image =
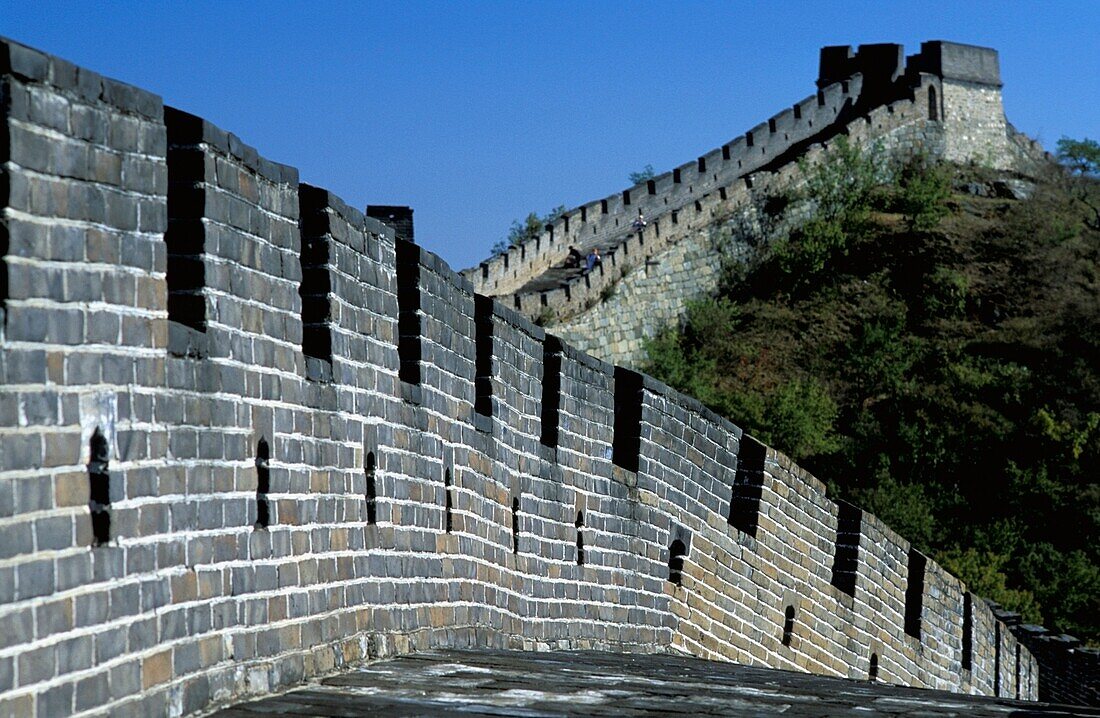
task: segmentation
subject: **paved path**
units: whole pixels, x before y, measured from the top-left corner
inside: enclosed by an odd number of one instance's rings
[[[241,705],[214,714],[220,718],[258,718],[262,716],[320,716],[324,717],[393,716],[519,716],[529,718],[556,716],[786,716],[803,717],[840,716],[896,716],[938,718],[950,716],[1005,717],[1100,716],[1100,708],[1070,708],[1000,699],[996,700],[765,669],[665,655],[643,656],[593,652],[530,653],[499,651],[450,651],[423,653],[372,664],[359,670],[325,680],[321,685]]]

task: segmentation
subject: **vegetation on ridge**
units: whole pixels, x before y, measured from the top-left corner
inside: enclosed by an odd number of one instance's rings
[[[1035,184],[976,168],[932,164],[919,158],[902,167],[888,167],[853,147],[840,147],[824,165],[809,169],[806,187],[796,195],[767,198],[778,228],[795,209],[813,208],[812,218],[794,230],[756,239],[764,249],[750,266],[732,266],[716,298],[690,304],[684,324],[659,334],[650,344],[648,372],[713,407],[754,435],[792,456],[828,484],[831,495],[843,496],[873,512],[965,581],[971,590],[1023,613],[1025,618],[1100,643],[1100,327],[1100,183],[1088,176],[1100,169],[1100,149],[1095,142],[1063,140],[1058,146],[1069,169],[1055,168]]]
[[[563,216],[566,212],[566,205],[559,205],[541,217],[535,212],[530,212],[523,221],[513,220],[506,237],[496,242],[491,249],[491,256],[495,257],[505,253],[513,247],[518,247],[529,240],[533,240],[540,236],[545,227]]]

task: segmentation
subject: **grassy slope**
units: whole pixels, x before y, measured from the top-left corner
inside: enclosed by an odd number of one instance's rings
[[[749,431],[792,455],[841,494],[867,507],[967,580],[974,590],[1094,643],[1100,638],[1100,429],[1100,232],[1088,225],[1095,214],[1073,196],[1097,187],[1070,183],[1059,175],[1042,182],[1030,200],[989,198],[954,192],[946,199],[947,214],[932,231],[910,231],[900,215],[879,211],[813,276],[789,272],[773,255],[731,280],[718,300],[693,306],[684,329],[666,332],[651,346],[651,372],[708,403]],[[991,183],[994,177],[952,167],[956,188],[965,180]],[[896,190],[879,188],[876,206],[896,207]]]

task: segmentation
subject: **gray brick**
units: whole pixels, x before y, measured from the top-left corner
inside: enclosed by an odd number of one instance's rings
[[[157,645],[158,637],[158,621],[154,616],[131,623],[128,630],[128,650],[132,652],[137,652],[149,649]]]
[[[33,536],[32,525],[28,522],[24,522],[0,527],[0,558],[8,558],[24,554],[30,554],[33,550]]]
[[[73,607],[71,601],[65,600],[41,604],[35,607],[36,623],[36,637],[43,638],[68,631],[73,627]]]
[[[19,682],[21,686],[30,685],[52,679],[56,674],[56,666],[57,658],[55,645],[49,645],[21,653],[18,657],[18,670]]]
[[[60,557],[56,561],[57,591],[63,591],[90,583],[93,575],[91,551]]]
[[[40,519],[34,523],[34,530],[38,551],[49,550],[59,550],[73,546],[73,518],[69,516],[59,516]]]
[[[0,693],[11,690],[14,686],[14,668],[15,662],[13,657],[9,656],[0,659]]]
[[[59,416],[59,405],[57,393],[52,391],[37,392],[20,394],[20,403],[22,412],[28,425],[57,425]]]
[[[127,630],[124,626],[99,632],[95,636],[95,656],[97,664],[102,664],[125,653],[127,649]]]
[[[89,635],[83,635],[61,642],[58,646],[58,673],[61,675],[90,668],[93,664],[94,652],[94,638]]]
[[[116,699],[139,695],[142,691],[141,678],[141,661],[129,661],[111,667],[110,675],[111,697]]]
[[[49,559],[43,559],[19,564],[16,569],[16,594],[17,600],[23,600],[40,596],[48,595],[55,590],[55,580],[53,568],[53,562]]]
[[[64,683],[48,689],[38,696],[38,712],[40,716],[61,717],[72,715],[72,711],[74,687],[69,683]]]
[[[140,585],[136,583],[131,583],[113,587],[110,591],[110,599],[109,618],[114,619],[137,615],[141,611],[140,598]]]
[[[8,613],[4,619],[5,630],[0,633],[0,648],[6,648],[28,643],[33,639],[34,626],[32,609],[28,607]]]
[[[76,685],[75,696],[75,707],[77,711],[89,710],[108,703],[111,696],[108,679],[108,673],[104,671],[79,681]]]
[[[122,577],[125,572],[125,555],[124,551],[114,546],[104,546],[95,548],[93,558],[93,575],[96,582],[108,581]]]

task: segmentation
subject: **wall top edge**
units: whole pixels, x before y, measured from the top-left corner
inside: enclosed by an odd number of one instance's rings
[[[547,336],[545,330],[520,313],[506,306],[494,297],[475,292],[475,302],[489,302],[490,311],[493,316],[510,326],[529,335],[538,341],[543,342]]]
[[[174,107],[165,105],[164,116],[168,129],[169,144],[184,144],[202,142],[225,154],[233,157],[246,167],[274,183],[296,185],[300,182],[297,168],[272,161],[259,154],[258,150],[244,142],[236,135],[220,128],[204,118]]]
[[[159,95],[126,83],[106,77],[81,67],[61,58],[41,52],[4,36],[0,36],[0,74],[11,75],[27,82],[47,84],[60,89],[72,92],[88,102],[103,101],[124,112],[137,115],[150,120],[161,122],[163,117],[163,100]]]

